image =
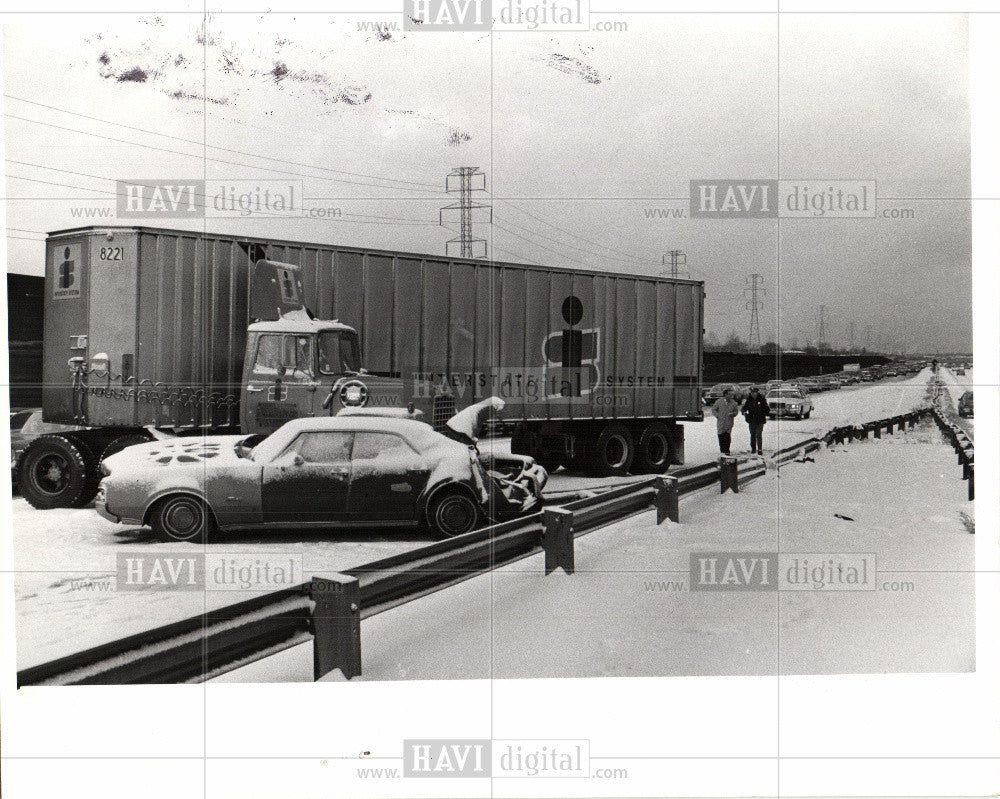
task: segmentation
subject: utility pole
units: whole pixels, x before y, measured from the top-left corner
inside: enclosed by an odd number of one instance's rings
[[[679,250],[672,250],[663,255],[662,264],[671,266],[669,276],[675,279],[680,276],[679,266],[686,265],[686,257],[685,253]],[[666,270],[660,274],[666,275]]]
[[[848,326],[849,351],[853,352],[855,348],[855,323],[852,321]]]
[[[759,310],[763,304],[758,298],[767,293],[763,286],[763,277],[758,273],[753,273],[746,278],[747,286],[743,293],[748,299],[745,307],[750,310],[750,328],[748,344],[751,350],[760,348]]]
[[[819,310],[819,333],[817,345],[819,349],[823,348],[826,341],[825,314],[826,308],[824,304],[821,304]]]
[[[867,351],[871,351],[872,339],[872,326],[868,324],[865,328],[865,348]]]
[[[454,245],[458,245],[459,256],[463,258],[487,258],[487,240],[473,238],[473,210],[486,208],[490,210],[490,222],[492,222],[492,206],[482,203],[473,203],[472,198],[472,191],[486,191],[486,176],[478,167],[456,167],[446,177],[446,192],[459,195],[459,202],[443,207],[439,213],[439,225],[444,225],[443,217],[446,210],[460,210],[460,237],[446,241],[446,255],[451,255]],[[475,252],[477,244],[482,244],[482,252],[478,256]],[[482,185],[478,185],[481,177]]]

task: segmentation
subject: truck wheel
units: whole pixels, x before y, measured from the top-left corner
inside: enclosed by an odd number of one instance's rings
[[[635,446],[632,434],[621,424],[612,424],[605,427],[598,436],[588,460],[588,472],[595,476],[620,476],[628,473],[635,456]]]
[[[657,474],[665,472],[670,467],[671,459],[670,434],[667,426],[659,422],[652,422],[645,427],[640,436],[635,455],[633,473],[648,473]]]
[[[119,436],[106,445],[101,453],[100,462],[120,452],[128,447],[139,444],[149,443],[150,439],[143,435],[136,433],[130,433]]]
[[[464,534],[473,531],[480,523],[480,514],[478,505],[470,496],[463,491],[455,490],[447,490],[441,492],[431,500],[428,510],[428,520],[432,529],[441,536],[448,538]]]
[[[32,506],[39,509],[50,509],[62,507],[82,507],[92,500],[97,490],[98,475],[91,452],[83,443],[61,435],[44,435],[29,444],[21,459],[18,477],[21,493]]]
[[[151,512],[150,517],[151,526],[158,535],[168,540],[203,543],[207,540],[209,533],[214,530],[214,518],[206,502],[198,497],[187,494],[170,496],[158,502]]]

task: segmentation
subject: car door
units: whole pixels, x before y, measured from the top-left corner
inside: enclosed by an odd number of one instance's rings
[[[400,436],[391,432],[357,431],[352,452],[349,512],[352,518],[367,521],[416,519],[418,500],[429,478],[430,467],[425,458]]]
[[[289,523],[312,524],[343,522],[348,518],[348,501],[351,472],[351,455],[354,433],[349,431],[301,432],[278,457],[262,468],[262,513],[264,523],[285,524]]]

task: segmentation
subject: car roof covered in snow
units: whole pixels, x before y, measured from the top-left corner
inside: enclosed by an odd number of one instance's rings
[[[269,436],[254,449],[254,460],[265,462],[277,456],[301,433],[308,432],[360,431],[394,433],[401,436],[419,449],[438,443],[451,441],[435,431],[425,422],[381,416],[335,416],[333,417],[305,417],[289,421]]]

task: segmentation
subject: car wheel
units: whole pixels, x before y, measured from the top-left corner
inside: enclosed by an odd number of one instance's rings
[[[479,525],[480,513],[477,503],[465,491],[450,490],[440,493],[432,499],[428,509],[428,520],[432,529],[441,536],[449,538],[471,532]]]
[[[647,425],[643,430],[640,436],[634,460],[633,473],[648,473],[659,474],[667,471],[671,462],[671,447],[669,430],[665,424],[654,422]]]
[[[207,504],[199,498],[191,495],[175,495],[162,500],[154,507],[150,519],[154,532],[165,539],[188,542],[205,542],[210,532],[214,530],[214,518]]]
[[[40,437],[28,445],[20,460],[18,480],[22,494],[33,507],[44,510],[62,507],[82,507],[92,500],[97,490],[97,473],[92,464],[92,454],[84,444],[61,435],[48,435]]]
[[[595,440],[593,449],[588,458],[588,472],[595,476],[622,476],[628,474],[635,456],[635,446],[633,438],[627,428],[619,424],[612,424],[605,427]]]

